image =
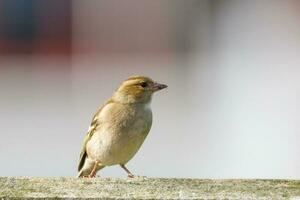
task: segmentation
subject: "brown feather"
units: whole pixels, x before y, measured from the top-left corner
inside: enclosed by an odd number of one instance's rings
[[[98,129],[99,125],[97,117],[98,115],[105,106],[111,103],[113,103],[113,100],[111,99],[109,99],[104,105],[100,107],[94,116],[88,131],[84,139],[84,140],[81,151],[79,160],[78,169],[78,173],[82,168],[83,166],[87,157],[86,146],[87,143],[93,135],[96,130]]]

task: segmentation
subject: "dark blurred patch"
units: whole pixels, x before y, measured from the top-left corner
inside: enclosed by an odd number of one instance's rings
[[[71,0],[0,0],[0,54],[63,54],[67,55],[71,53],[71,8],[72,4]]]

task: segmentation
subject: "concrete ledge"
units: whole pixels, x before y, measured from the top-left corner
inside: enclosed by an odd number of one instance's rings
[[[29,199],[33,198],[46,199],[132,199],[296,199],[300,199],[300,181],[288,180],[211,180],[189,179],[138,178],[130,179],[113,179],[103,178],[87,179],[65,178],[52,178],[2,177],[0,180],[0,199]]]

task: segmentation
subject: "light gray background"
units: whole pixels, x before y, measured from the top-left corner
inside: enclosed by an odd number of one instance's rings
[[[300,178],[300,112],[299,108],[300,82],[300,1],[269,1],[265,0],[233,1],[138,1],[134,0],[118,1],[83,1],[75,0],[73,4],[73,43],[74,53],[71,59],[63,57],[31,56],[0,56],[0,129],[1,133],[0,146],[0,176],[75,176],[81,143],[96,108],[109,97],[121,81],[132,75],[138,74],[150,76],[157,81],[168,84],[169,88],[156,94],[152,103],[154,121],[152,129],[143,146],[128,166],[135,174],[153,177],[233,178]],[[118,167],[103,168],[100,176],[125,177],[125,173]]]

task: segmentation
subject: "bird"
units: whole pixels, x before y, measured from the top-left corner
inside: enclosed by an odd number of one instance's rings
[[[80,154],[77,178],[94,178],[99,170],[107,166],[118,165],[125,170],[129,178],[134,178],[134,176],[125,165],[131,160],[140,148],[148,134],[151,128],[152,122],[151,100],[154,93],[167,87],[167,85],[155,82],[151,78],[144,76],[132,76],[123,81],[113,94],[111,98],[105,102],[103,106],[100,106],[92,119],[90,126],[84,139]]]

